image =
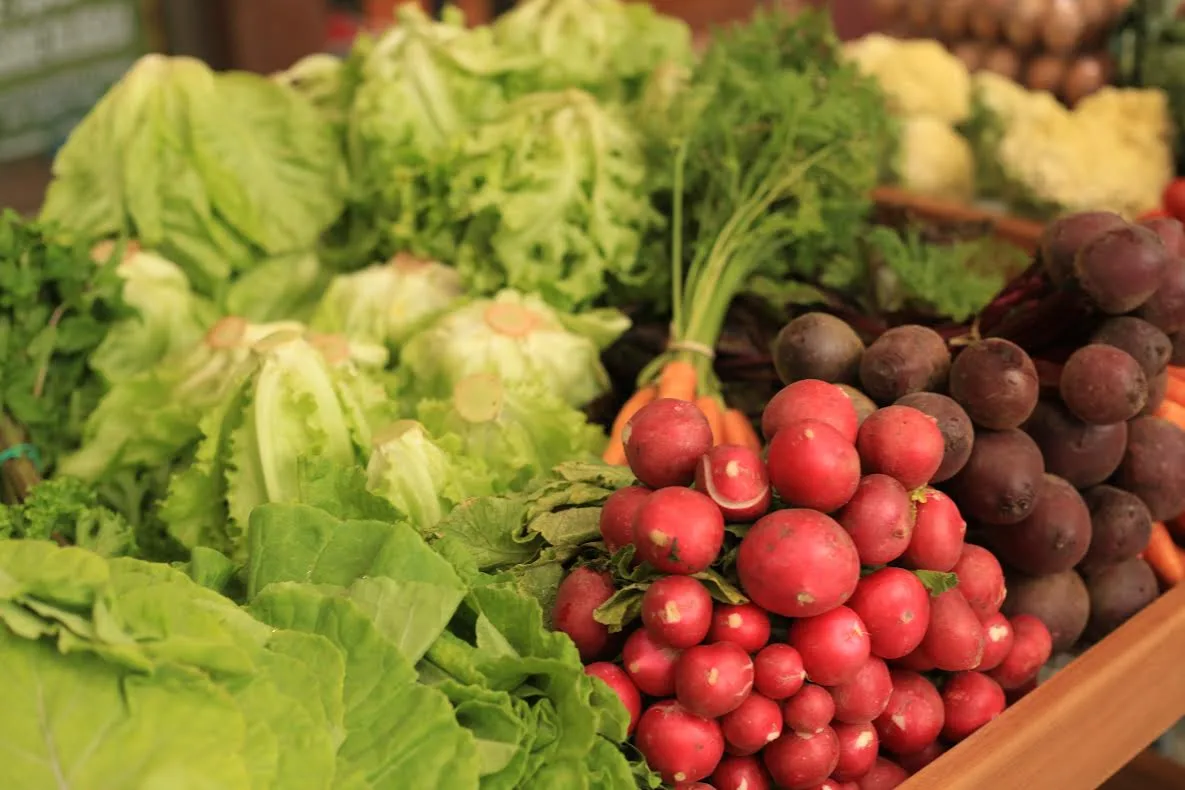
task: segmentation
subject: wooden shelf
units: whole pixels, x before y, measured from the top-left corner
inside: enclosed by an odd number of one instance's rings
[[[920,218],[944,223],[957,224],[983,222],[990,225],[995,235],[1031,252],[1037,248],[1043,231],[1042,223],[971,206],[921,196],[893,186],[880,186],[873,191],[873,198],[877,204],[885,207],[903,209],[915,214]]]
[[[1074,661],[991,723],[902,785],[902,790],[998,790],[1002,788],[1048,788],[1052,790],[1092,790],[1102,785],[1185,715],[1185,672],[1181,672],[1181,657],[1185,655],[1185,586],[1178,586],[1165,594],[1129,622]],[[1147,784],[1143,790],[1160,790]]]

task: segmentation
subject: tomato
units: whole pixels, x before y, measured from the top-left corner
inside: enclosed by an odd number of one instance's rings
[[[1185,223],[1185,178],[1177,178],[1172,181],[1166,189],[1162,200],[1163,206],[1169,215]]]
[[[1137,222],[1143,223],[1149,220],[1156,219],[1172,218],[1169,212],[1162,208],[1157,208],[1140,214],[1137,218]]]

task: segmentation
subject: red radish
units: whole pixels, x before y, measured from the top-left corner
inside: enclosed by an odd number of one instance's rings
[[[707,638],[708,643],[729,642],[739,645],[749,654],[756,653],[769,642],[771,627],[769,618],[765,611],[752,603],[738,605],[716,604]]]
[[[992,553],[982,547],[967,543],[963,547],[960,557],[953,570],[958,579],[958,588],[975,614],[981,621],[999,611],[1005,597],[1006,591],[1004,576],[1000,563]]]
[[[857,781],[858,790],[891,790],[903,784],[909,777],[908,773],[899,765],[883,757],[878,757],[872,769]]]
[[[812,786],[807,790],[845,790],[843,784],[833,779],[829,778],[820,783]]]
[[[874,722],[882,747],[896,754],[911,754],[922,750],[938,738],[944,723],[944,710],[942,698],[932,683],[919,673],[895,669],[892,673],[894,689],[885,711]]]
[[[768,774],[757,756],[725,756],[710,777],[711,785],[717,790],[772,790],[772,784]]]
[[[811,684],[806,684],[793,696],[786,701],[782,708],[783,718],[786,729],[793,732],[806,733],[819,732],[833,720],[835,715],[835,702],[825,688]]]
[[[613,595],[615,591],[611,574],[607,572],[598,572],[586,567],[579,567],[572,570],[558,587],[552,613],[553,628],[568,635],[578,648],[582,662],[594,662],[606,653],[615,639],[606,626],[596,621],[593,616],[596,609]]]
[[[848,782],[840,782],[836,785],[835,790],[860,790],[858,782],[854,781]]]
[[[695,404],[681,399],[662,398],[653,401],[643,407],[626,423],[622,436],[627,461],[632,472],[646,486],[656,489],[671,486],[687,486],[694,480],[696,466],[703,455],[712,448],[713,440],[711,427],[706,417]]]
[[[1012,649],[1014,638],[1012,625],[1002,613],[997,612],[984,620],[984,649],[983,656],[977,670],[985,672],[994,669],[999,666]]]
[[[869,771],[875,763],[878,754],[879,740],[872,723],[848,724],[841,723],[833,726],[839,741],[840,750],[838,763],[831,776],[841,781],[850,781],[858,779]]]
[[[600,533],[608,551],[613,554],[624,547],[633,543],[633,520],[637,511],[652,491],[640,486],[628,486],[618,490],[609,496],[602,507],[599,523]]]
[[[1009,619],[1013,632],[1013,646],[1002,662],[987,674],[1007,691],[1020,688],[1036,677],[1040,669],[1049,659],[1052,653],[1052,638],[1047,628],[1041,620],[1031,615],[1021,614]]]
[[[931,599],[930,625],[922,644],[923,650],[933,661],[936,668],[952,672],[972,670],[981,664],[984,648],[984,631],[981,623],[959,589],[955,587]]]
[[[945,739],[956,743],[966,738],[1002,713],[1006,705],[1005,693],[997,682],[980,672],[960,672],[949,678],[941,691],[944,707],[944,725],[942,734]]]
[[[859,558],[851,539],[839,524],[825,515],[813,510],[794,509],[773,512],[756,522],[742,540],[737,555],[736,568],[742,588],[754,603],[768,611],[788,617],[808,617],[824,613],[846,602],[851,596],[860,580]]]
[[[735,755],[749,755],[757,753],[767,744],[781,735],[783,728],[783,719],[781,709],[778,703],[758,694],[750,694],[736,709],[722,716],[720,722],[728,753]]]
[[[862,563],[866,565],[879,565],[888,563],[900,557],[909,545],[914,525],[914,505],[907,490],[895,479],[886,475],[874,474],[862,478],[850,501],[845,505],[836,518],[852,538]]]
[[[825,726],[821,731],[814,733],[784,732],[782,736],[765,747],[762,753],[765,765],[776,785],[787,790],[807,790],[826,780],[834,769],[839,759],[839,743],[835,731]]]
[[[644,627],[656,642],[680,649],[691,647],[701,643],[707,635],[712,622],[713,603],[707,588],[696,579],[686,576],[667,576],[658,579],[645,591],[641,603],[641,616]]]
[[[762,648],[754,657],[754,690],[773,700],[784,700],[794,695],[802,688],[806,676],[801,657],[797,650],[787,644],[775,643]]]
[[[860,459],[853,444],[832,427],[820,421],[808,419],[784,426],[771,441],[767,453],[768,474],[774,489],[785,503],[829,513],[849,502],[860,481]]]
[[[634,742],[650,768],[660,774],[665,782],[674,783],[699,781],[707,777],[714,771],[724,752],[724,742],[720,726],[716,721],[698,716],[688,711],[672,699],[655,703],[641,715]]]
[[[936,669],[933,659],[928,655],[923,647],[920,646],[909,654],[893,661],[893,668],[909,670],[917,672],[929,672]]]
[[[861,579],[848,605],[861,619],[869,633],[872,654],[885,659],[896,659],[908,655],[920,645],[929,626],[931,613],[930,594],[916,575],[900,568],[887,567],[876,571]]]
[[[697,466],[695,482],[696,488],[709,496],[717,505],[728,521],[736,523],[753,521],[766,513],[771,503],[772,495],[765,463],[753,448],[737,445],[718,445],[703,456]]]
[[[870,641],[867,629],[856,613],[846,606],[839,606],[823,614],[797,620],[790,627],[786,642],[799,651],[809,680],[819,685],[835,686],[852,680],[870,656]]]
[[[869,723],[876,719],[884,710],[892,693],[892,683],[889,669],[886,663],[880,658],[873,656],[868,659],[852,679],[845,683],[828,689],[835,703],[835,719],[840,722],[852,724]]]
[[[948,572],[953,569],[961,557],[966,529],[966,523],[954,502],[944,494],[931,488],[927,488],[914,496],[915,502],[915,521],[913,534],[909,545],[901,558],[903,564],[910,568]]]
[[[946,748],[941,741],[935,741],[924,749],[914,754],[898,757],[899,764],[911,775],[921,770],[946,752]]]
[[[637,629],[626,639],[622,652],[622,663],[627,674],[642,693],[652,697],[665,697],[673,695],[675,690],[675,668],[682,651],[656,643],[645,629]]]
[[[636,726],[641,713],[642,703],[640,692],[624,670],[614,664],[607,662],[596,662],[585,667],[585,673],[592,677],[598,678],[607,684],[622,703],[628,713],[629,721],[628,732],[632,734]]]
[[[858,415],[850,399],[839,386],[819,380],[805,379],[787,385],[770,399],[762,413],[762,432],[767,440],[772,440],[779,431],[789,425],[808,419],[821,421],[831,426],[850,443],[855,444],[858,428]]]
[[[724,520],[719,508],[706,495],[688,488],[671,487],[658,490],[651,494],[637,511],[634,520],[634,534],[637,556],[659,571],[671,574],[689,575],[706,570],[717,557],[723,544],[724,532]]]
[[[860,428],[856,443],[860,457],[869,472],[885,474],[898,480],[906,489],[911,490],[924,486],[931,480],[941,464],[945,454],[945,440],[934,418],[912,407],[892,405],[879,409],[867,417]]]
[[[710,718],[717,718],[736,709],[751,692],[753,680],[753,665],[748,653],[733,643],[723,642],[715,644],[697,646],[684,651],[675,668],[675,683],[676,697],[682,706],[693,713]]]
[[[675,785],[675,790],[715,790],[711,785],[701,782],[682,782]]]

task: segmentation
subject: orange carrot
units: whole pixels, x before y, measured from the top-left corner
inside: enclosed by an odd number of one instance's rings
[[[713,447],[724,443],[723,410],[720,401],[714,396],[703,395],[695,399],[695,404],[707,419],[712,431],[713,441]]]
[[[1185,406],[1185,375],[1176,376],[1172,375],[1167,377],[1166,399],[1175,403],[1175,404]]]
[[[1152,567],[1158,577],[1166,587],[1171,587],[1185,580],[1185,560],[1174,543],[1164,523],[1157,522],[1152,525],[1151,537],[1145,552],[1145,558]]]
[[[672,398],[688,401],[694,401],[696,397],[697,381],[697,376],[694,366],[690,363],[677,358],[666,363],[659,378],[657,398]]]
[[[1185,405],[1166,399],[1156,410],[1155,415],[1172,423],[1185,430]]]
[[[762,442],[747,417],[739,410],[730,408],[724,411],[722,419],[724,443],[749,447],[760,454],[762,448]]]
[[[613,465],[626,465],[626,459],[623,440],[622,436],[625,428],[630,419],[646,405],[655,399],[657,393],[655,388],[650,385],[639,390],[625,402],[615,419],[611,429],[609,441],[603,453],[602,458],[605,463]]]
[[[1166,368],[1170,378],[1174,378],[1180,380],[1185,380],[1185,366],[1178,366],[1170,365]]]

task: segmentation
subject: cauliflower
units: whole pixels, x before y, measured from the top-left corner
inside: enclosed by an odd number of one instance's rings
[[[1024,201],[1051,211],[1110,210],[1130,218],[1156,207],[1173,171],[1168,105],[1164,95],[1157,91],[1106,88],[1080,102],[1074,110],[1069,110],[1046,92],[1030,92],[998,75],[983,73],[974,78],[977,99],[997,118],[998,125],[979,139],[980,155],[993,157],[1005,181],[1005,197],[1022,197]]]
[[[971,77],[965,65],[939,42],[927,39],[900,40],[879,34],[872,34],[844,45],[845,56],[863,73],[875,79],[886,95],[891,111],[902,117],[926,116],[953,124],[961,123],[969,117],[971,110]]]
[[[976,186],[974,157],[970,144],[947,123],[931,117],[917,116],[902,122],[895,170],[899,184],[910,191],[922,195],[965,202],[974,199]]]

